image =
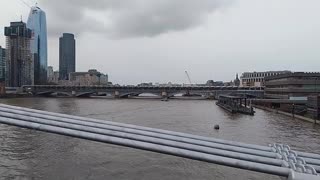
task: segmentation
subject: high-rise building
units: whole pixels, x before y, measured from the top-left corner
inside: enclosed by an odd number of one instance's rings
[[[32,37],[30,46],[31,48],[31,53],[33,54],[34,68],[34,84],[45,84],[47,81],[47,35],[46,16],[45,12],[38,7],[34,6],[36,7],[32,7],[28,18],[27,27],[28,28],[32,30]]]
[[[9,27],[5,27],[5,31],[4,33],[6,37],[6,74],[5,78],[6,82],[6,86],[11,87],[19,87],[23,85],[29,85],[33,84],[33,58],[32,54],[30,50],[31,30],[27,28],[25,22],[19,21],[21,22],[11,22]]]
[[[48,66],[47,71],[47,82],[52,82],[54,77],[54,73],[53,68],[52,66]]]
[[[0,82],[4,82],[5,80],[5,61],[6,63],[5,56],[6,58],[5,53],[5,49],[0,46]]]
[[[6,54],[4,47],[3,49],[0,45],[0,96],[5,94],[6,93],[5,88],[5,60],[6,62],[5,56],[6,58],[5,52]]]
[[[69,33],[63,33],[63,35],[59,40],[59,79],[62,80],[68,80],[69,78],[69,73],[74,72],[75,72],[75,60],[76,56],[75,43],[74,35]]]

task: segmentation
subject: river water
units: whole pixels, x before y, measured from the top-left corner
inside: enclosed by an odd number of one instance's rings
[[[117,179],[156,180],[199,179],[212,180],[237,179],[241,180],[250,179],[280,179],[279,177],[191,160],[134,149],[46,133],[0,124],[0,179],[64,179],[68,180],[75,179]],[[15,105],[55,112],[70,114],[138,125],[188,133],[261,145],[277,142],[290,145],[293,149],[316,153],[320,153],[320,126],[297,120],[281,115],[256,109],[256,116],[238,115],[231,115],[215,105],[215,101],[203,100],[172,100],[165,102],[155,99],[109,99],[93,98],[89,99],[63,98],[19,98],[17,99],[1,99],[0,103]],[[220,130],[216,131],[213,127],[216,123],[220,125]]]

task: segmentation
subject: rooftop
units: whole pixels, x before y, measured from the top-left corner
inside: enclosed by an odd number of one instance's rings
[[[263,71],[255,72],[257,71],[249,72],[243,72],[242,74],[256,73],[282,73],[287,72],[285,73],[289,73],[292,71],[287,70],[284,70],[280,71]]]
[[[265,80],[270,80],[279,79],[293,77],[311,77],[320,78],[320,72],[289,72],[291,73],[282,74],[274,76],[266,77],[265,76]]]

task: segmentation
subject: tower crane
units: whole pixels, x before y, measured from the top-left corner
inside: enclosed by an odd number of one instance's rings
[[[190,84],[191,86],[192,84],[192,83],[189,75],[187,71],[185,71],[185,73],[187,77]]]

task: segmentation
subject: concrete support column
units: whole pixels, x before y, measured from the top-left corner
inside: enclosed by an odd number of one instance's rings
[[[161,92],[161,96],[164,98],[167,98],[168,96],[168,95],[166,91],[162,91],[164,92]]]
[[[190,96],[190,91],[188,89],[186,92],[186,96]]]
[[[210,92],[208,98],[211,99],[215,99],[215,94],[212,92]]]
[[[72,91],[71,94],[74,98],[76,95],[76,91]]]
[[[120,98],[120,92],[119,91],[115,91],[114,94],[115,99],[116,98]]]

